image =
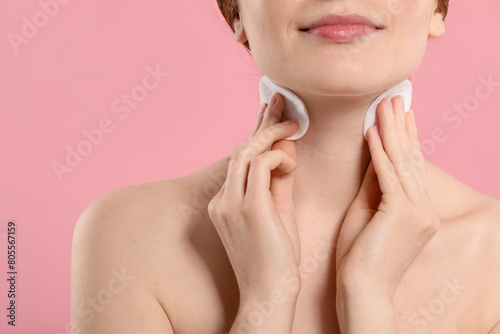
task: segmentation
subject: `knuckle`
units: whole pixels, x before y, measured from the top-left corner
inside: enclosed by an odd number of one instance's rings
[[[244,199],[241,204],[241,213],[243,217],[247,218],[251,217],[255,217],[257,215],[266,207],[267,207],[265,199],[261,196],[255,195],[247,195]]]
[[[430,223],[431,229],[436,232],[439,230],[441,222],[439,216],[436,214],[435,214],[431,216]]]
[[[350,265],[346,263],[342,268],[337,274],[337,283],[340,288],[344,290],[355,290],[358,286],[362,286],[364,282],[365,274],[360,271],[359,266]]]
[[[250,152],[251,148],[243,144],[240,144],[239,146],[234,149],[230,159],[228,170],[228,174],[233,175],[237,175],[243,172],[248,164],[245,164],[246,158]]]
[[[258,155],[254,157],[253,157],[250,162],[251,166],[258,166],[262,164],[265,160],[265,156],[263,155]]]
[[[234,166],[241,158],[242,153],[241,152],[242,148],[242,144],[241,144],[234,148],[230,158],[230,166]]]
[[[284,124],[281,123],[277,123],[267,128],[262,132],[262,136],[266,139],[272,138],[279,133]]]
[[[253,139],[249,139],[249,140],[240,144],[234,148],[232,155],[232,160],[234,157],[234,160],[238,160],[245,157],[246,156],[254,150],[254,146],[250,144],[253,142]]]
[[[242,144],[240,144],[236,147],[234,149],[231,156],[231,160],[234,161],[238,161],[241,157],[243,155],[245,146],[243,142]]]
[[[272,127],[268,127],[261,132],[255,137],[256,141],[261,143],[268,142],[272,136],[273,131]]]
[[[287,283],[288,284],[284,285],[288,294],[294,295],[298,295],[300,293],[302,285],[300,271],[298,270],[290,270],[291,273],[288,278]]]
[[[230,156],[234,157],[237,156],[244,146],[245,143],[241,143],[235,147],[232,152],[232,155]]]
[[[215,196],[212,200],[210,200],[207,206],[207,209],[209,216],[212,220],[216,220],[217,219],[219,215],[219,210],[218,201]]]
[[[419,220],[424,234],[429,235],[434,235],[439,230],[440,226],[440,220],[437,214],[433,213],[429,214],[430,213],[426,210],[420,210],[420,215],[416,215],[416,216],[421,218]]]
[[[254,203],[255,203],[254,199],[245,199],[242,204],[241,210],[243,216],[248,217],[251,213],[255,211],[255,207]]]
[[[237,213],[237,211],[233,202],[234,201],[226,200],[228,199],[220,201],[222,202],[218,204],[218,216],[223,220],[229,220],[233,218],[234,218]]]
[[[222,192],[219,191],[219,192],[212,197],[209,201],[207,207],[207,209],[209,212],[216,213],[219,207],[219,205],[221,201]]]

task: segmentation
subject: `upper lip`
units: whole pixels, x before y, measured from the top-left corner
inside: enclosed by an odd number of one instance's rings
[[[381,28],[367,18],[357,14],[343,15],[339,15],[331,14],[323,17],[311,24],[305,28],[300,30],[308,30],[319,26],[330,25],[351,25],[360,24],[370,26],[379,29]]]

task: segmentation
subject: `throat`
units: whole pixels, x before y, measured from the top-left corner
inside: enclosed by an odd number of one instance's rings
[[[335,220],[344,215],[360,189],[367,167],[370,161],[370,155],[368,144],[361,135],[356,139],[361,142],[350,142],[350,146],[340,147],[332,147],[327,144],[311,145],[301,139],[296,142],[298,167],[295,171],[294,190],[294,203],[297,211],[312,212],[319,217],[331,217]]]

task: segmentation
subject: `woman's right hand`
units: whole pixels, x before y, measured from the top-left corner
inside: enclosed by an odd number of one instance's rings
[[[285,105],[285,99],[277,92],[274,106],[262,104],[253,134],[247,141],[236,147],[232,153],[225,182],[220,190],[208,204],[208,213],[219,234],[227,253],[239,285],[240,295],[240,305],[246,301],[271,299],[271,292],[281,290],[283,295],[297,297],[300,289],[299,263],[300,259],[300,244],[295,219],[292,192],[294,173],[297,165],[296,160],[295,142],[283,139],[292,135],[298,130],[297,121],[280,122]]]

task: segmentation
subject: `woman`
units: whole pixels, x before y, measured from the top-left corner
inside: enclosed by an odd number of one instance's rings
[[[401,96],[382,100],[377,109],[379,127],[370,127],[365,141],[361,130],[366,109],[382,91],[408,78],[420,64],[428,39],[444,35],[448,0],[312,1],[219,0],[219,7],[235,34],[235,39],[249,49],[262,73],[297,94],[306,105],[311,123],[305,135],[296,141],[284,140],[297,130],[297,122],[281,122],[285,101],[281,95],[261,107],[254,132],[249,140],[235,148],[233,154],[186,177],[126,187],[111,192],[96,200],[82,213],[75,230],[72,259],[72,328],[75,333],[350,333],[500,333],[500,201],[473,190],[424,159],[419,146],[413,112],[404,113]],[[325,30],[311,28],[315,21],[329,14],[356,14],[366,18],[363,25],[324,28],[338,40],[324,39]]]

